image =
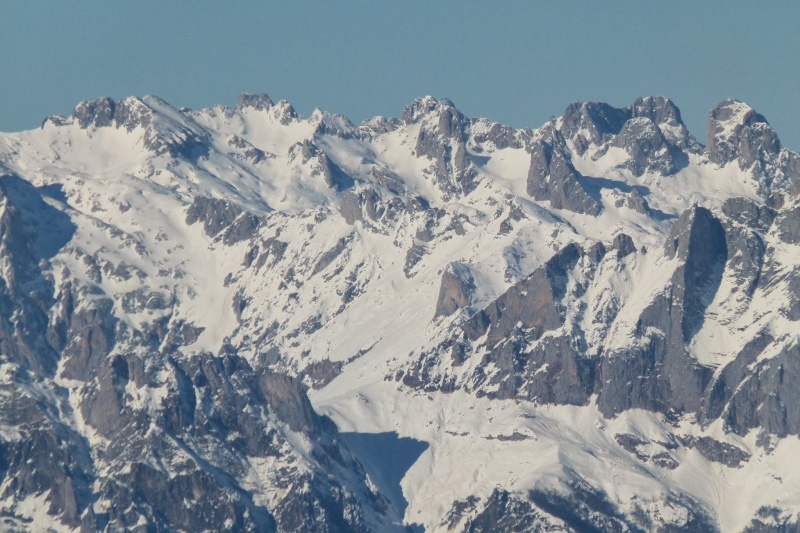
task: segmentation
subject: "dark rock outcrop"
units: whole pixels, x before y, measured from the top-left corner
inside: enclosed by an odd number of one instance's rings
[[[565,137],[573,140],[577,155],[583,155],[590,145],[599,145],[605,143],[619,133],[625,122],[631,117],[629,109],[619,109],[604,103],[592,102],[570,104],[565,110],[562,116],[562,132]]]
[[[403,109],[402,121],[406,124],[421,123],[414,148],[414,152],[417,157],[424,157],[431,160],[430,174],[437,185],[447,198],[469,194],[477,185],[477,172],[472,164],[466,147],[468,140],[471,121],[458,110],[451,101],[445,98],[437,100],[431,97],[417,98],[413,103]]]
[[[93,101],[83,101],[78,104],[73,111],[72,116],[84,130],[90,126],[99,127],[104,127],[111,126],[115,115],[116,102],[109,97],[102,97]]]
[[[727,99],[716,106],[709,114],[707,130],[707,150],[709,159],[719,165],[724,165],[732,161],[737,161],[740,168],[745,169],[749,168],[763,156],[768,155],[776,156],[780,151],[781,145],[777,135],[764,117],[749,106],[734,99]]]
[[[511,337],[512,332],[517,329],[525,330],[530,340],[537,340],[544,332],[557,328],[563,324],[563,318],[560,306],[560,300],[565,294],[568,271],[575,266],[582,253],[578,246],[571,243],[560,251],[543,266],[516,284],[488,306],[474,315],[463,327],[468,339],[475,340],[487,335],[485,343],[490,348],[502,341]]]
[[[250,108],[261,111],[271,108],[274,104],[268,95],[264,93],[242,93],[239,97],[236,104],[237,110],[242,111],[243,109]]]
[[[537,201],[549,201],[552,207],[558,209],[565,209],[579,213],[597,215],[602,211],[602,204],[590,195],[580,183],[580,175],[572,164],[570,157],[559,134],[555,133],[550,141],[541,140],[532,145],[531,166],[528,173],[527,184],[527,193]]]
[[[658,126],[650,118],[639,117],[628,120],[614,140],[615,145],[622,148],[628,153],[629,158],[624,165],[637,177],[647,172],[669,175],[674,174],[679,168],[677,153],[667,142]]]
[[[689,134],[688,130],[682,120],[680,110],[671,100],[662,96],[642,97],[636,99],[631,109],[632,118],[643,117],[648,119],[657,125],[665,140],[672,146],[684,150],[697,151],[700,147],[694,137]]]
[[[612,244],[612,248],[616,250],[617,257],[620,259],[625,257],[637,251],[636,247],[632,238],[628,235],[624,233],[620,233],[614,237]]]
[[[202,221],[204,232],[212,239],[224,231],[222,238],[225,245],[231,245],[241,241],[253,239],[260,224],[260,220],[256,215],[246,212],[234,204],[225,200],[200,196],[196,196],[187,210],[186,223],[191,225]]]
[[[604,413],[613,414],[636,407],[657,411],[695,412],[699,408],[703,393],[711,378],[712,370],[699,365],[687,351],[685,346],[702,326],[705,309],[711,301],[719,285],[728,254],[724,229],[721,223],[706,209],[695,206],[684,212],[674,225],[665,245],[666,258],[677,259],[679,265],[672,277],[670,288],[654,300],[642,313],[637,324],[636,335],[644,341],[641,346],[620,353],[608,354],[601,363],[600,379],[603,384],[597,403]]]
[[[442,277],[438,299],[434,319],[443,316],[449,316],[458,311],[469,306],[471,302],[471,298],[475,290],[475,282],[474,277],[470,269],[467,265],[459,263],[450,263],[444,271]]]

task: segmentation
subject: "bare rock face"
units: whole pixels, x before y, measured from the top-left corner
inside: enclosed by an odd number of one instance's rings
[[[220,199],[197,196],[187,210],[186,223],[190,225],[202,221],[205,233],[210,237],[215,237],[224,231],[223,241],[227,246],[245,240],[249,240],[253,238],[260,223],[259,219],[256,215],[246,212],[239,207],[230,202]]]
[[[312,271],[312,276],[324,270],[338,258],[347,247],[349,243],[353,241],[354,235],[352,233],[339,239],[333,247],[321,255],[317,261]]]
[[[471,302],[472,295],[475,290],[475,282],[471,271],[467,265],[459,263],[450,263],[443,273],[434,319],[441,316],[449,316],[458,311],[469,306]]]
[[[727,99],[712,110],[709,116],[707,131],[708,139],[706,148],[709,160],[721,166],[736,161],[740,169],[749,171],[758,184],[758,191],[762,197],[769,200],[776,207],[780,207],[782,193],[796,194],[800,189],[800,162],[797,154],[782,148],[779,138],[765,118],[748,105],[733,99]]]
[[[270,109],[274,104],[268,95],[264,93],[242,93],[237,100],[237,110],[242,111],[243,109],[250,108],[261,111]]]
[[[696,206],[683,213],[674,226],[665,246],[665,256],[679,260],[679,265],[672,277],[672,286],[666,293],[659,296],[644,310],[637,325],[637,335],[647,340],[641,348],[605,357],[600,370],[604,385],[597,403],[604,412],[615,413],[636,406],[663,412],[674,409],[680,412],[698,410],[704,389],[710,380],[711,370],[697,364],[687,352],[685,346],[702,325],[705,310],[719,285],[728,255],[725,233],[722,224],[707,210]]]
[[[48,317],[56,303],[55,288],[52,279],[44,275],[43,268],[58,249],[71,239],[75,227],[67,216],[44,201],[41,191],[15,176],[0,176],[0,255],[5,266],[0,281],[0,353],[3,361],[16,364],[39,375],[50,376],[54,372],[66,339],[66,327],[62,321],[50,321]]]
[[[736,197],[726,200],[722,207],[722,212],[730,219],[749,228],[765,233],[769,230],[776,216],[776,211],[768,206],[761,205],[747,198]]]
[[[780,142],[776,134],[764,117],[746,104],[733,99],[727,99],[714,108],[709,115],[707,131],[707,150],[709,158],[712,162],[723,165],[735,160],[739,163],[740,168],[745,169],[749,168],[763,155],[777,155],[781,149]]]
[[[636,247],[632,238],[628,235],[624,233],[616,235],[612,243],[612,248],[616,250],[617,257],[621,259],[637,251]]]
[[[443,98],[438,101],[430,97],[416,100],[404,109],[403,118],[404,123],[421,123],[415,146],[415,154],[419,157],[425,157],[431,160],[433,179],[440,189],[449,197],[469,194],[477,185],[476,179],[477,173],[471,163],[466,147],[470,125],[470,120],[459,111],[450,100]]]
[[[564,137],[574,140],[577,155],[582,155],[590,145],[600,145],[611,139],[620,132],[625,122],[631,117],[629,109],[619,109],[604,103],[592,102],[585,103],[573,103],[567,107],[562,116],[563,123],[562,130]]]
[[[331,160],[329,156],[324,153],[320,153],[318,157],[319,163],[319,171],[322,175],[326,184],[331,188],[337,191],[343,191],[353,186],[354,182],[353,178],[347,174],[344,170]]]
[[[614,141],[616,145],[624,149],[629,156],[626,166],[637,177],[647,172],[659,173],[665,175],[670,175],[676,172],[678,165],[676,151],[670,146],[657,125],[649,118],[639,117],[628,120]]]
[[[564,146],[563,138],[556,133],[551,141],[539,141],[532,146],[531,164],[527,180],[527,193],[537,201],[550,201],[552,207],[596,216],[602,211],[602,204],[591,196],[580,183],[580,175],[574,167]]]
[[[349,188],[342,196],[339,208],[342,216],[348,224],[354,224],[358,221],[362,223],[363,227],[375,233],[388,234],[391,228],[395,226],[404,214],[422,211],[426,209],[417,199],[406,196],[396,196],[387,194],[374,186],[357,186]]]
[[[358,221],[363,221],[365,217],[369,220],[375,220],[378,216],[379,204],[381,199],[377,191],[372,188],[366,188],[359,191],[350,190],[343,196],[340,209],[342,215],[346,222],[351,225]]]
[[[514,286],[483,310],[474,315],[463,327],[468,338],[475,340],[488,333],[485,344],[490,347],[511,336],[512,332],[519,328],[528,331],[528,336],[535,341],[545,332],[559,327],[564,322],[559,306],[559,301],[565,294],[566,272],[575,265],[583,252],[574,244],[569,244],[540,268]]]
[[[642,117],[650,120],[656,125],[667,142],[671,145],[680,149],[688,149],[696,152],[700,147],[694,138],[689,132],[682,120],[680,110],[671,100],[662,96],[654,97],[641,97],[636,99],[631,109],[632,118]]]
[[[269,372],[256,372],[237,355],[204,356],[187,359],[153,352],[147,355],[147,363],[135,356],[115,356],[99,361],[74,400],[86,425],[107,444],[90,448],[86,440],[52,415],[69,403],[67,391],[36,380],[20,367],[13,383],[0,385],[0,421],[18,436],[0,441],[5,498],[23,500],[51,490],[46,511],[66,525],[92,530],[130,530],[144,526],[152,530],[200,530],[230,528],[244,531],[321,530],[332,527],[354,531],[370,531],[381,528],[375,521],[387,504],[364,483],[363,469],[339,440],[334,424],[314,412],[301,384],[292,378]],[[270,504],[243,487],[250,463],[268,459],[273,477],[288,491]],[[310,470],[298,469],[299,455],[295,455],[284,433],[284,426],[307,441]],[[151,409],[136,402],[135,395],[163,389],[160,404]],[[320,469],[333,473],[331,477],[318,475]],[[9,515],[6,524],[16,524],[14,515]],[[103,501],[102,511],[92,505]]]
[[[800,244],[800,202],[791,205],[787,205],[777,214],[776,223],[778,234],[783,242],[794,244]]]
[[[116,102],[109,97],[103,97],[93,101],[83,101],[78,104],[73,111],[72,116],[78,123],[84,129],[90,126],[99,127],[104,127],[111,126],[114,118],[116,106]]]

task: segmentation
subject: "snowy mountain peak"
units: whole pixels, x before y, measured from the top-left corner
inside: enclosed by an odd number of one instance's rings
[[[304,119],[287,102],[245,92],[234,108],[178,109],[153,96],[80,102],[70,118],[51,118],[37,130],[0,135],[0,513],[10,529],[213,530],[497,531],[534,524],[550,530],[677,530],[740,531],[800,523],[800,472],[791,465],[800,451],[800,333],[800,165],[797,154],[782,147],[764,118],[740,102],[726,101],[711,113],[712,141],[706,150],[689,134],[674,103],[663,97],[640,98],[624,109],[601,103],[576,103],[536,130],[465,117],[448,99],[418,98],[396,118],[375,117],[356,127],[345,117],[317,109]]]
[[[455,110],[455,106],[452,101],[446,98],[437,99],[429,95],[417,98],[410,104],[404,107],[401,118],[404,123],[409,124],[413,124],[434,112],[449,109]]]
[[[781,145],[777,135],[763,116],[759,114],[750,106],[735,99],[727,99],[715,107],[709,114],[707,133],[707,147],[710,159],[716,163],[722,165],[742,157],[741,163],[745,168],[758,156],[758,152],[762,151],[769,155],[777,155],[781,149]]]
[[[315,135],[332,135],[343,138],[351,137],[356,134],[356,129],[349,119],[343,115],[326,112],[316,108],[308,119],[310,124],[314,125],[315,129]]]
[[[709,114],[707,130],[707,150],[709,161],[722,166],[736,161],[740,169],[750,171],[758,183],[759,191],[762,196],[771,198],[779,204],[782,200],[774,200],[786,191],[794,193],[800,192],[800,156],[782,147],[777,134],[764,117],[747,104],[733,99],[727,99],[714,108]]]
[[[72,113],[72,118],[77,121],[81,128],[86,128],[90,126],[101,127],[110,126],[114,117],[116,107],[116,103],[112,98],[105,96],[93,101],[82,101],[75,107]]]
[[[264,110],[268,109],[274,105],[274,103],[266,93],[242,93],[237,100],[236,108],[240,111],[246,108],[252,108],[258,110]]]

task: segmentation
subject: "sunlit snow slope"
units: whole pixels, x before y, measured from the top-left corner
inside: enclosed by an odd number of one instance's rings
[[[710,112],[705,147],[686,130],[677,107],[665,97],[641,98],[622,110],[600,103],[578,103],[539,129],[517,129],[462,115],[448,99],[418,98],[397,118],[377,117],[355,126],[342,116],[317,110],[304,119],[285,101],[274,103],[265,95],[243,94],[236,108],[177,109],[157,97],[81,102],[70,117],[49,117],[38,130],[0,135],[0,310],[2,515],[7,528],[368,531],[397,530],[456,531],[572,530],[647,531],[783,531],[800,524],[800,326],[800,156],[783,148],[767,120],[741,101],[726,100]]]

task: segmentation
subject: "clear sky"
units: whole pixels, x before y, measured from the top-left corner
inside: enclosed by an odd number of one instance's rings
[[[174,105],[199,108],[218,103],[232,106],[241,91],[266,91],[274,100],[289,99],[300,113],[308,115],[315,107],[346,114],[355,122],[374,115],[399,116],[403,106],[419,95],[449,96],[466,115],[483,116],[515,126],[538,126],[573,101],[600,100],[619,106],[630,104],[636,96],[662,94],[677,102],[691,131],[704,143],[707,111],[727,96],[746,101],[769,119],[787,147],[800,150],[800,4],[797,0],[735,1],[571,1],[542,0],[448,1],[304,1],[269,2],[250,0],[84,0],[78,1],[0,0],[0,132],[37,127],[48,114],[68,114],[76,102],[97,97],[157,94]]]

